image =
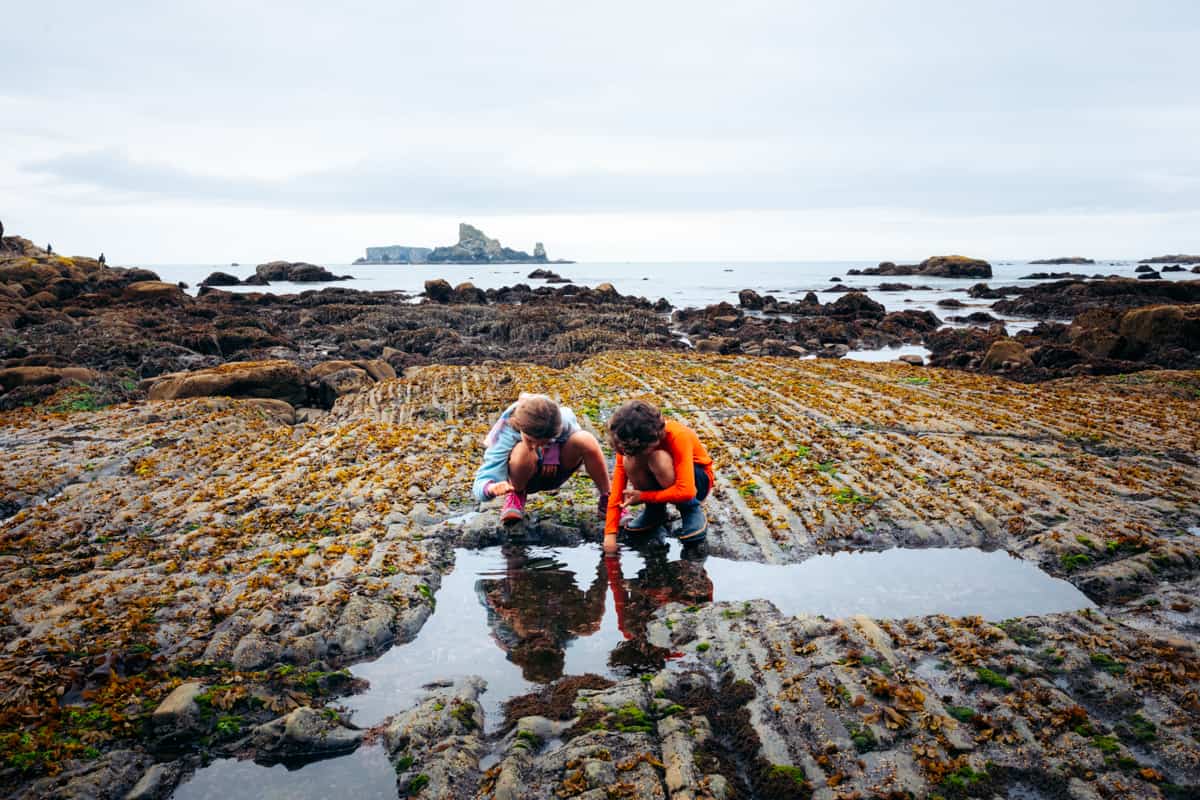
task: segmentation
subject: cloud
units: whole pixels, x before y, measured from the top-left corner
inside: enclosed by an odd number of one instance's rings
[[[573,172],[538,173],[491,162],[466,163],[416,159],[406,163],[378,159],[276,179],[196,173],[177,166],[137,160],[118,150],[99,150],[65,155],[27,165],[26,171],[65,186],[91,188],[97,197],[127,202],[131,198],[312,211],[493,213],[668,212],[735,210],[802,210],[857,207],[908,208],[940,212],[997,214],[1079,210],[1179,211],[1195,208],[1195,191],[1200,179],[1195,172],[1105,172],[1039,165],[1027,169],[959,164],[931,165],[780,164],[777,168],[715,169],[699,172],[609,171],[593,166]]]

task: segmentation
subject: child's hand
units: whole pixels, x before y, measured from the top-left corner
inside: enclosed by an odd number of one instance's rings
[[[541,475],[551,480],[556,475],[558,468],[558,464],[543,463],[541,467]]]
[[[621,507],[626,508],[631,505],[639,504],[643,502],[642,493],[641,491],[633,488],[626,488],[623,494],[622,499]]]
[[[499,481],[491,484],[487,489],[492,497],[499,497],[511,492],[513,488],[510,482],[506,481]]]
[[[603,547],[605,554],[614,554],[618,552],[619,548],[617,538],[617,534],[613,533],[611,534],[605,534]]]

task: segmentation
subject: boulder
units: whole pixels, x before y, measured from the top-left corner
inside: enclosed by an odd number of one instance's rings
[[[256,276],[264,281],[319,282],[328,282],[352,279],[352,276],[337,276],[320,266],[305,262],[274,261],[258,265],[255,272]]]
[[[1161,279],[1161,275],[1159,272],[1152,270],[1148,270],[1137,276],[1139,280],[1154,280]]]
[[[146,281],[137,281],[126,286],[123,292],[123,299],[131,302],[173,305],[177,306],[186,303],[189,299],[178,285],[160,281],[150,280]]]
[[[1148,273],[1154,272],[1154,268],[1144,263],[1139,265],[1134,269],[1135,273],[1143,274]]]
[[[370,388],[375,383],[363,369],[351,367],[325,374],[318,379],[316,383],[317,395],[320,407],[331,408],[338,398]]]
[[[854,319],[865,318],[883,318],[886,314],[886,310],[883,305],[869,298],[865,293],[854,291],[845,294],[833,303],[826,307],[826,313],[833,317]]]
[[[186,682],[175,688],[159,705],[151,715],[150,724],[158,735],[168,737],[194,732],[203,728],[200,706],[195,699],[205,691],[205,686],[198,682]]]
[[[1012,339],[1001,339],[992,343],[983,359],[982,366],[985,370],[996,371],[1031,365],[1033,361],[1022,344]]]
[[[898,357],[897,361],[915,366],[924,366],[924,359],[921,355],[915,354],[906,354]]]
[[[453,290],[450,284],[444,279],[434,279],[425,281],[424,286],[424,294],[430,301],[438,303],[446,303],[450,300]]]
[[[299,706],[286,716],[256,728],[251,738],[260,759],[274,761],[333,756],[353,752],[363,740],[364,732],[347,726],[336,711]]]
[[[764,303],[762,297],[755,291],[751,289],[743,289],[738,293],[739,303],[741,307],[753,310],[761,310]]]
[[[5,392],[20,386],[35,386],[52,384],[67,381],[75,381],[81,383],[89,383],[97,379],[97,373],[89,369],[74,367],[16,366],[0,369],[0,392]]]
[[[463,282],[454,287],[451,297],[451,302],[458,304],[471,305],[483,305],[487,303],[487,298],[486,293],[478,288],[472,282]]]
[[[963,302],[955,298],[945,298],[937,301],[936,305],[945,308],[960,308],[966,306]]]
[[[924,275],[951,278],[991,278],[993,274],[991,266],[987,261],[967,257],[959,255],[929,257],[919,265],[919,273]]]
[[[215,271],[199,283],[200,286],[231,286],[240,285],[241,281],[236,276],[220,271]]]
[[[306,398],[306,375],[300,367],[288,361],[234,362],[203,370],[168,374],[145,382],[149,400],[171,400],[191,397],[218,396],[268,398],[283,400],[293,405],[303,405]]]
[[[1118,331],[1122,339],[1121,354],[1127,358],[1137,358],[1151,351],[1177,347],[1190,352],[1200,352],[1200,306],[1159,305],[1136,309],[1126,312],[1120,321]]]
[[[697,340],[694,344],[697,351],[703,353],[721,353],[723,354],[735,352],[740,348],[740,344],[737,339],[729,337],[711,337]]]

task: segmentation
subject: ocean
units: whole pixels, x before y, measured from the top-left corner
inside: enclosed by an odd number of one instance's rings
[[[354,275],[354,280],[335,283],[303,284],[277,281],[268,287],[221,287],[234,292],[266,291],[283,295],[335,286],[370,291],[397,290],[416,295],[423,291],[424,281],[441,277],[454,285],[467,280],[483,290],[524,283],[536,288],[546,282],[526,277],[535,268],[550,269],[578,285],[592,286],[610,282],[620,293],[653,299],[665,298],[676,308],[701,307],[725,301],[737,306],[739,291],[747,288],[785,300],[797,300],[809,291],[817,292],[823,302],[831,302],[840,295],[821,291],[836,285],[830,278],[839,277],[844,285],[862,290],[890,311],[909,309],[930,310],[942,318],[984,310],[1004,320],[1011,332],[1032,328],[1038,320],[1000,316],[990,309],[992,301],[970,299],[964,292],[978,280],[935,278],[919,276],[849,276],[848,269],[873,267],[875,263],[860,261],[581,262],[572,264],[386,265],[321,264],[337,275]],[[992,261],[994,277],[985,281],[994,287],[1002,285],[1030,286],[1044,281],[1021,279],[1034,272],[1065,272],[1135,277],[1136,260],[1099,260],[1093,265],[1036,265],[1022,260]],[[244,279],[254,274],[255,265],[199,264],[135,264],[155,271],[164,281],[188,283],[190,293],[197,293],[199,283],[216,270]],[[923,353],[921,347],[876,352],[867,350],[857,357],[888,360],[906,352]],[[920,288],[898,292],[878,292],[881,282],[904,283]],[[957,298],[965,307],[950,309],[937,307],[938,300]],[[1162,274],[1167,279],[1190,279],[1196,276],[1186,272]]]

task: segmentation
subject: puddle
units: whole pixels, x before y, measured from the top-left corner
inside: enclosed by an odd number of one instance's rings
[[[647,622],[657,609],[670,602],[741,601],[768,598],[785,614],[810,613],[838,617],[861,613],[877,618],[900,618],[930,614],[979,615],[992,620],[1094,607],[1076,588],[1007,553],[964,549],[894,550],[817,556],[797,565],[770,565],[712,557],[702,560],[683,559],[677,542],[668,547],[622,552],[620,559],[604,559],[598,546],[558,547],[518,544],[456,551],[454,570],[443,577],[435,611],[413,642],[393,648],[375,660],[352,667],[352,672],[371,684],[363,694],[343,699],[355,724],[367,728],[415,704],[430,682],[481,674],[489,686],[481,698],[488,731],[498,726],[503,701],[561,677],[590,672],[617,678],[660,667],[671,655],[644,642]],[[257,798],[264,797],[317,798],[350,791],[354,797],[395,796],[395,776],[378,746],[344,757],[310,764],[292,773],[281,766],[267,768],[248,762],[221,761],[201,770],[173,794],[177,800]]]
[[[894,347],[888,347],[872,350],[850,350],[843,359],[868,362],[887,362],[894,361],[904,355],[917,355],[928,361],[931,351],[921,345],[901,345]]]
[[[309,798],[352,798],[366,800],[394,800],[397,796],[396,775],[381,745],[362,748],[343,757],[310,763],[298,769],[290,770],[280,763],[269,768],[250,761],[222,760],[200,770],[185,784],[180,785],[172,796],[176,800],[234,800],[238,798],[269,800]]]

